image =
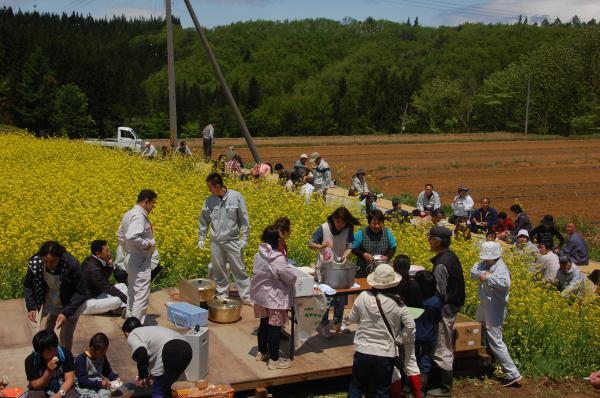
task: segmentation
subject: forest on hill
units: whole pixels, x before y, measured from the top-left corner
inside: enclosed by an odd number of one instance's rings
[[[400,23],[369,18],[363,21],[346,18],[341,21],[325,19],[241,22],[209,29],[206,33],[251,131],[255,136],[401,133],[432,133],[486,131],[523,131],[528,85],[530,80],[529,132],[544,134],[587,134],[600,132],[600,25],[594,20],[584,21],[576,16],[570,21],[544,21],[540,24],[529,24],[526,18],[513,25],[466,24],[450,27],[422,27],[417,21]],[[12,124],[42,134],[76,137],[112,136],[120,124],[133,127],[145,137],[166,137],[169,131],[166,55],[166,27],[163,19],[96,19],[78,14],[58,15],[16,11],[0,7],[0,124]],[[239,130],[194,30],[182,28],[179,20],[174,17],[178,128],[182,137],[198,136],[198,129],[208,122],[217,123],[219,136],[239,136]]]

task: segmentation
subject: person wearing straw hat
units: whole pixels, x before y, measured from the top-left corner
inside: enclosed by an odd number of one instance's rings
[[[469,194],[470,190],[466,187],[464,185],[460,185],[457,190],[457,194],[454,198],[451,204],[453,211],[453,215],[449,219],[449,223],[455,224],[458,218],[464,217],[468,219],[470,218],[470,214],[473,210],[474,206],[474,202]]]
[[[484,336],[487,340],[487,344],[495,358],[499,363],[506,377],[501,384],[506,387],[519,385],[522,378],[508,351],[507,347],[503,340],[503,324],[505,320],[511,282],[510,274],[507,266],[502,259],[502,250],[499,242],[483,242],[480,254],[480,261],[473,266],[470,271],[471,280],[479,281],[478,292],[480,302],[476,314],[476,320],[480,322],[485,331]]]
[[[420,392],[420,381],[419,372],[414,353],[415,322],[409,311],[395,290],[402,278],[389,264],[380,264],[367,278],[367,282],[372,290],[362,292],[355,301],[347,321],[358,324],[354,339],[354,346],[355,350],[351,380],[348,393],[348,398],[372,397],[389,397],[396,356],[400,356],[397,344],[401,342],[404,347],[404,354],[402,358],[406,372],[414,383],[416,390]]]
[[[365,170],[360,167],[352,177],[352,183],[349,192],[350,196],[365,195],[370,192],[367,183],[365,179]]]

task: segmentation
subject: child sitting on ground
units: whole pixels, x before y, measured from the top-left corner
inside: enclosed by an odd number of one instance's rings
[[[81,398],[111,398],[111,393],[110,389],[112,381],[118,380],[118,375],[114,373],[106,356],[109,345],[109,339],[104,333],[97,333],[91,338],[88,350],[78,356],[75,362],[75,369],[77,380],[77,390]]]
[[[29,382],[27,394],[27,398],[42,398],[53,397],[76,398],[77,394],[74,388],[75,377],[73,356],[69,350],[59,345],[59,340],[57,335],[51,330],[43,330],[35,334],[32,343],[34,351],[25,360],[25,367],[27,379]]]

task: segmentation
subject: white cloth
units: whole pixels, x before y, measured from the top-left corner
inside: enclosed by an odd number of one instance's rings
[[[333,187],[332,172],[328,164],[325,160],[321,159],[320,163],[314,169],[315,173],[315,177],[314,182],[315,188],[320,189],[327,189]]]
[[[155,243],[152,226],[148,218],[148,212],[138,205],[136,205],[123,216],[117,235],[119,243],[122,247],[125,254],[124,262],[128,275],[128,290],[127,317],[135,316],[144,324],[150,294],[151,270],[152,255],[155,249]]]
[[[106,293],[103,293],[98,296],[87,300],[78,310],[78,313],[82,315],[92,315],[101,314],[127,306],[122,302],[120,298],[116,296],[112,296]],[[126,295],[128,295],[128,286],[122,283],[117,283],[114,287]]]
[[[324,262],[333,261],[337,257],[342,257],[347,249],[351,247],[348,241],[348,227],[344,228],[339,234],[335,235],[332,233],[331,228],[328,222],[326,222],[321,225],[323,232],[322,244],[327,241],[331,242],[331,247],[317,251],[317,260],[315,266],[315,273],[317,281],[321,282],[321,274],[320,270]],[[327,258],[327,256],[331,256],[333,258]]]
[[[319,287],[320,290],[325,294],[330,296],[335,294],[336,292],[337,291],[330,286],[326,284],[320,284]]]
[[[470,212],[472,211],[474,206],[474,202],[470,195],[466,195],[465,197],[459,196],[461,195],[456,195],[452,204],[451,205],[455,216],[460,217],[468,217]]]
[[[145,327],[139,327],[130,332],[126,340],[133,354],[140,347],[146,348],[148,354],[149,360],[148,370],[151,375],[157,377],[164,374],[164,369],[162,359],[162,353],[164,345],[170,341],[175,340],[184,340],[183,336],[177,332],[167,328],[159,326],[149,326]]]
[[[375,296],[372,291],[363,291],[355,301],[348,319],[352,323],[357,323],[358,327],[354,339],[354,349],[358,352],[385,357],[394,357],[398,354],[396,348],[396,341],[404,346],[404,367],[408,375],[420,374],[414,352],[415,324],[406,307],[398,305],[394,300],[381,294],[379,296],[382,308],[390,326],[395,335],[393,339],[390,334],[379,311]]]
[[[309,183],[305,183],[300,189],[300,194],[305,197],[307,203],[311,203],[310,202],[312,198],[312,195],[315,189],[313,185]]]

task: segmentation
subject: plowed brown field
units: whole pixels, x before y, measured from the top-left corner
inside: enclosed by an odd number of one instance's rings
[[[350,177],[359,166],[367,171],[368,184],[389,196],[406,192],[416,197],[425,183],[430,182],[440,194],[444,203],[450,202],[458,185],[463,184],[469,187],[476,202],[487,195],[498,210],[507,210],[512,203],[521,203],[536,224],[544,214],[552,214],[557,217],[581,216],[596,224],[600,222],[600,139],[550,139],[543,137],[499,133],[495,134],[338,137],[264,138],[256,140],[262,159],[273,164],[280,162],[289,167],[303,153],[318,151],[333,169],[340,185],[349,185]],[[229,145],[235,145],[245,162],[252,159],[242,139],[217,139],[216,153],[222,152]],[[197,139],[190,143],[195,147],[202,144]]]

